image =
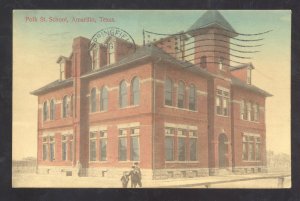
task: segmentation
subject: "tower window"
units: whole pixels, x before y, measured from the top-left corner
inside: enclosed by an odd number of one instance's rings
[[[221,57],[219,60],[218,64],[219,68],[219,70],[224,70],[224,65],[223,64],[224,60],[223,62],[224,59]]]
[[[207,57],[205,56],[201,56],[200,61],[200,67],[203,68],[207,68]]]

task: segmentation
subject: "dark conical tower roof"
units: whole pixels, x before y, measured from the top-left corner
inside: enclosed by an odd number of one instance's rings
[[[226,30],[230,32],[230,36],[234,37],[238,35],[231,25],[229,23],[223,16],[219,11],[213,10],[209,10],[202,15],[188,30],[188,32],[194,31],[202,28],[215,27],[221,28]]]

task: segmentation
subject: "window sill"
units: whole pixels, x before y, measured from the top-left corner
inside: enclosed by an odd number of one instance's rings
[[[119,107],[119,109],[125,109],[138,107],[141,105],[128,105],[130,106],[123,107]]]
[[[197,113],[199,111],[197,110],[192,110],[185,108],[181,108],[173,106],[165,105],[164,106],[164,107],[169,108],[181,110],[191,112],[193,112]]]
[[[190,163],[199,163],[199,161],[165,161],[165,163],[171,163],[169,164],[178,163],[185,163],[183,164]]]
[[[239,119],[246,122],[250,122],[258,124],[258,123],[262,123],[259,121],[254,121],[242,119]]]
[[[242,162],[254,162],[252,163],[257,162],[261,162],[261,160],[242,160]]]
[[[117,161],[120,163],[128,163],[141,162],[139,161],[135,161],[127,160],[125,161]]]
[[[226,115],[216,114],[216,116],[223,117],[224,117],[228,118],[229,116],[230,115],[224,116]]]
[[[102,113],[108,112],[108,110],[105,110],[101,111],[89,112],[89,115],[97,114]]]
[[[107,161],[89,161],[89,164],[96,164],[103,163],[107,163],[109,161],[105,160]]]

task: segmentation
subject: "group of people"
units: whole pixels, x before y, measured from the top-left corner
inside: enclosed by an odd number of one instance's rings
[[[137,186],[142,187],[142,185],[141,181],[142,177],[140,167],[139,167],[137,162],[135,162],[128,174],[127,170],[126,172],[123,172],[123,176],[121,178],[122,186],[123,188],[127,188],[130,179],[131,183],[131,188],[136,188]]]

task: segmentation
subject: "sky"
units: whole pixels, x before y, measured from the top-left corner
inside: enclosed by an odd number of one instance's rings
[[[153,11],[91,10],[76,10],[72,11],[56,10],[14,10],[13,15],[13,159],[17,160],[26,157],[36,157],[37,149],[37,97],[29,93],[59,78],[59,66],[56,61],[60,55],[69,56],[72,49],[73,38],[80,36],[91,38],[94,34],[102,29],[110,27],[117,27],[126,31],[132,36],[136,44],[142,45],[143,39],[143,29],[154,32],[170,34],[185,31],[205,12],[204,10],[182,11]],[[233,11],[227,10],[220,12],[237,32],[247,34],[264,32],[269,30],[273,30],[262,36],[261,47],[255,49],[260,51],[252,55],[252,59],[244,62],[252,62],[255,68],[252,74],[252,84],[261,88],[274,95],[266,100],[266,121],[267,149],[279,153],[285,153],[290,154],[290,109],[290,90],[291,66],[290,62],[291,50],[291,10],[261,10],[257,11],[251,10]],[[85,17],[96,18],[96,23],[74,22],[73,18],[83,18]],[[50,22],[50,18],[58,18],[67,19],[68,22]],[[237,36],[241,39],[250,39],[246,36]],[[101,18],[107,18],[109,22],[100,21]],[[47,22],[42,22],[42,18],[47,19]]]

